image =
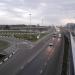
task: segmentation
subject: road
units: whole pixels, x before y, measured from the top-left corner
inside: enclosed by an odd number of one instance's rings
[[[60,61],[60,56],[62,56],[60,55],[62,51],[60,50],[61,46],[62,46],[61,41],[63,40],[61,38],[56,38],[51,40],[51,42],[53,42],[54,46],[52,47],[47,46],[44,48],[44,50],[41,51],[33,61],[31,61],[29,64],[26,65],[26,66],[22,67],[22,70],[20,72],[19,71],[17,75],[56,75],[56,73],[59,73],[57,72],[58,71],[58,66],[60,63],[59,62]],[[58,64],[59,63],[59,64]],[[49,66],[49,67],[48,67]]]
[[[24,49],[26,48],[30,48],[35,45],[31,42],[27,40],[20,39],[14,38],[16,37],[13,37],[9,36],[11,37],[5,36],[0,36],[0,40],[2,40],[8,42],[10,44],[8,48],[4,49],[3,51],[9,55],[13,52],[19,51],[17,50],[20,49],[23,47]]]
[[[41,40],[41,42],[39,42],[31,49],[25,49],[23,48],[19,50],[10,58],[2,64],[0,64],[0,75],[14,75],[19,71],[23,68],[22,67],[26,65],[36,57],[43,49],[47,48],[50,38],[51,35],[48,35],[48,36]]]

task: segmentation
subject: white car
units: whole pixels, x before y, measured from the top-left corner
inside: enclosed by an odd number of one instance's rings
[[[61,38],[61,34],[58,34],[58,37]]]
[[[49,46],[52,47],[53,45],[53,43],[49,43]]]
[[[55,32],[52,36],[55,38],[57,35]]]

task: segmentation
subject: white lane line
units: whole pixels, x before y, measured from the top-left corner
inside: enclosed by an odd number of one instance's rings
[[[0,64],[4,63],[2,62],[1,60]]]
[[[58,38],[58,41],[60,41],[60,38]]]
[[[8,59],[9,58],[5,58],[4,61],[7,61]]]
[[[51,57],[48,57],[48,61],[50,58]]]
[[[16,52],[12,52],[13,56],[15,53]]]
[[[20,70],[21,68],[21,70],[24,69],[24,66],[21,66]]]
[[[44,71],[41,69],[40,72],[40,74]]]
[[[9,58],[12,57],[12,53],[11,55],[10,53]]]
[[[44,64],[46,67],[47,63],[47,62],[45,62]]]
[[[35,55],[30,58],[27,62],[28,63],[29,63],[41,52],[42,52],[45,47],[48,43],[47,43],[36,53],[35,54]]]

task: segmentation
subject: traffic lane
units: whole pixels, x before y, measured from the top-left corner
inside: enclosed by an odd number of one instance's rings
[[[34,55],[36,53],[36,51],[38,51],[38,47],[37,46],[35,48],[33,48],[33,50],[27,50],[26,51],[23,49],[18,51],[20,51],[13,55],[13,57],[7,61],[3,65],[0,65],[2,67],[0,67],[0,73],[1,75],[14,75],[14,73],[16,73],[20,69],[21,66],[23,66],[24,64],[26,64],[27,60],[29,60],[32,57],[32,55]],[[50,37],[46,38],[46,41]],[[41,49],[40,47],[39,49]],[[41,45],[42,48],[42,45]],[[44,45],[44,44],[43,44]],[[36,49],[36,50],[35,50]],[[35,51],[35,52],[34,52]]]
[[[56,37],[53,41],[54,45],[52,48],[52,52],[50,54],[50,48],[52,47],[48,47],[49,49],[48,48],[49,54],[48,60],[52,61],[50,60],[55,58],[54,57],[58,54],[60,54],[58,53],[62,50],[58,50],[61,48],[62,44],[62,39],[61,38],[57,38],[56,40]]]
[[[30,63],[26,66],[25,66],[23,70],[18,73],[17,75],[38,75],[42,74],[46,66],[48,61],[55,53],[54,54],[55,50],[53,47],[49,47],[43,51]]]
[[[35,70],[31,71],[32,73],[35,73],[33,71],[36,70],[35,72],[36,74],[39,74],[36,71],[39,71],[36,69],[33,68]],[[45,53],[49,53],[51,51],[48,46],[48,48],[47,50],[48,52],[45,52]],[[45,66],[47,64],[47,62],[45,62]],[[34,66],[36,67],[34,64],[32,67]],[[57,38],[56,41],[58,41]],[[49,59],[49,57],[47,57]],[[42,70],[40,72],[42,72]],[[51,50],[54,51],[54,50]],[[42,59],[44,59],[42,58]],[[29,71],[28,72],[29,73]],[[27,73],[26,74],[27,75]],[[43,63],[42,63],[43,64]],[[38,65],[37,66],[38,66]],[[39,68],[38,68],[39,69]],[[27,70],[27,69],[26,69]],[[27,71],[26,72],[27,72]],[[29,74],[28,74],[29,75]],[[34,75],[35,75],[35,74]]]
[[[46,67],[42,75],[58,75],[58,71],[61,71],[58,69],[60,62],[59,64],[61,53],[62,53],[63,45],[62,47],[63,41],[64,40],[60,39],[61,41],[59,42],[59,39],[58,40],[59,43],[58,43],[56,43],[55,51],[53,55],[52,54],[52,59],[51,56]]]
[[[18,69],[19,65],[20,67],[22,63],[23,64],[24,61],[25,63],[24,59],[24,57],[26,61],[26,58],[27,60],[26,55],[24,50],[20,50],[19,52],[15,54],[10,58],[9,57],[9,61],[8,59],[7,61],[2,64],[4,65],[0,65],[1,66],[0,69],[0,74],[3,75],[14,75],[13,72],[17,70],[15,69]],[[20,52],[21,51],[23,52]],[[19,57],[16,57],[17,56]]]
[[[53,49],[51,48],[52,49],[48,48],[44,50],[35,58],[35,59],[24,67],[25,68],[21,70],[17,75],[40,75],[43,71],[43,70],[45,67],[47,63],[49,54],[50,52],[51,54]]]

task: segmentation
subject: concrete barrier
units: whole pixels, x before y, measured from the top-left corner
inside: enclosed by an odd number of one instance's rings
[[[67,71],[66,69],[67,75],[74,75],[74,69],[73,56],[72,52],[71,39],[70,34],[71,33],[67,32],[63,34],[67,37],[69,44],[68,52],[67,65]]]

